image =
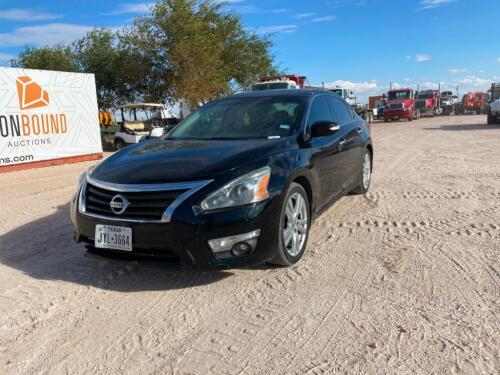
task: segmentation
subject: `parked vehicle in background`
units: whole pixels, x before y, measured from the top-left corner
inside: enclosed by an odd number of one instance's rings
[[[437,115],[441,114],[440,95],[439,90],[425,90],[423,91],[418,91],[416,97],[415,104],[416,108],[420,111],[420,116],[429,116],[433,117]]]
[[[490,94],[490,101],[489,105],[487,123],[490,124],[500,123],[500,83],[492,83]]]
[[[369,127],[340,97],[324,90],[269,90],[243,93],[217,100],[204,106],[187,118],[164,138],[138,144],[117,152],[80,177],[77,192],[72,199],[70,213],[76,241],[83,242],[92,250],[169,258],[193,267],[231,267],[268,262],[276,265],[289,266],[299,261],[304,253],[312,221],[339,198],[349,193],[364,194],[370,187],[373,153]]]
[[[488,103],[487,98],[487,94],[483,92],[469,92],[463,96],[461,104],[461,113],[464,114],[470,113],[474,113],[478,115],[483,113],[487,113]]]
[[[115,149],[119,150],[128,145],[135,144],[147,138],[154,128],[161,128],[163,133],[177,124],[177,120],[174,116],[169,116],[163,104],[149,103],[137,103],[119,106],[122,121],[118,122],[120,128],[115,134],[114,141]]]
[[[383,111],[387,104],[387,100],[385,95],[381,95],[377,96],[370,96],[369,99],[368,107],[373,113],[374,117],[378,119],[383,118]]]
[[[420,118],[420,110],[415,107],[414,92],[412,88],[402,88],[398,89],[393,89],[388,91],[387,101],[387,105],[383,113],[384,121],[405,119],[409,121]]]
[[[459,101],[457,96],[452,93],[454,92],[450,91],[443,91],[441,94],[441,114],[444,115],[453,115],[458,113],[460,105],[460,101]]]
[[[268,90],[277,89],[298,89],[303,88],[306,80],[306,76],[300,76],[295,74],[291,75],[268,77],[264,77],[260,78],[259,82],[255,83],[252,88],[252,91]]]
[[[344,88],[338,86],[334,88],[328,88],[327,90],[339,96],[348,103],[355,112],[366,121],[370,123],[373,121],[374,116],[374,112],[370,109],[368,105],[359,103],[358,104],[357,99],[352,89]]]

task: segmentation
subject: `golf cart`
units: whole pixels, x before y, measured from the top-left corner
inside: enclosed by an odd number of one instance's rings
[[[164,134],[178,123],[176,118],[167,116],[167,112],[162,104],[148,103],[136,103],[134,104],[127,104],[119,107],[121,115],[120,129],[116,133],[114,139],[115,150],[119,150],[128,145],[139,143],[142,140],[148,139],[151,134]]]

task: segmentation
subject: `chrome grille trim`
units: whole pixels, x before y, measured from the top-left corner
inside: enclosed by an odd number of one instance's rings
[[[123,184],[109,183],[88,176],[79,193],[78,208],[80,213],[87,216],[95,218],[113,221],[140,223],[169,223],[176,208],[191,196],[212,182],[214,180],[206,180],[191,182],[168,183],[156,184]],[[137,219],[114,217],[87,212],[86,207],[86,192],[88,184],[94,185],[99,188],[119,193],[136,192],[161,192],[179,190],[187,190],[173,200],[168,207],[166,207],[160,220],[153,220]]]

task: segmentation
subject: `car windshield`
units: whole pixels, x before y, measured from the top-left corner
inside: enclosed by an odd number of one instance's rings
[[[304,99],[299,97],[280,97],[257,97],[235,98],[216,102],[203,107],[181,122],[169,136],[169,139],[185,139],[206,140],[229,139],[252,139],[282,137],[290,135],[299,121],[304,105]]]
[[[389,99],[389,100],[398,99],[409,99],[410,97],[410,91],[393,91],[388,93]]]
[[[429,99],[433,98],[433,94],[431,93],[423,93],[418,95],[418,99]]]
[[[124,109],[123,114],[123,121],[146,121],[152,119],[162,119],[162,108],[132,108],[130,109]]]

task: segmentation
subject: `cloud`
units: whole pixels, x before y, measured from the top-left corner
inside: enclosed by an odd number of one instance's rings
[[[377,83],[375,82],[354,82],[346,80],[336,80],[336,81],[325,83],[325,88],[334,88],[339,87],[353,90],[354,91],[358,91],[362,92],[370,90],[377,89],[378,87]]]
[[[316,13],[300,13],[296,15],[292,18],[296,19],[300,19],[312,17],[316,15]]]
[[[51,24],[23,27],[15,29],[11,32],[4,33],[0,33],[0,46],[16,46],[33,45],[40,46],[51,45],[59,43],[69,43],[86,34],[93,27],[80,25],[63,23],[51,23]]]
[[[426,62],[431,60],[431,56],[424,54],[417,54],[415,57],[417,62]]]
[[[420,4],[420,8],[417,9],[417,11],[426,10],[436,8],[440,6],[458,1],[459,0],[421,0],[419,4]]]
[[[138,14],[147,13],[151,7],[155,5],[155,3],[151,2],[145,2],[141,3],[125,3],[119,4],[117,9],[113,11],[105,13],[102,14],[106,15],[110,15],[131,14]]]
[[[12,8],[10,9],[0,10],[0,19],[31,22],[34,21],[51,20],[63,17],[61,15],[49,13],[39,12],[33,10],[16,8]]]
[[[332,21],[336,19],[336,16],[322,16],[324,17],[320,17],[314,18],[310,21],[316,23],[321,22],[325,22]]]
[[[282,34],[291,33],[295,32],[298,27],[298,25],[292,24],[289,24],[285,25],[278,25],[262,27],[252,28],[247,29],[254,32],[257,34]]]
[[[452,68],[448,70],[449,73],[454,75],[457,74],[463,73],[467,72],[467,69],[463,68]]]
[[[328,1],[326,4],[331,8],[340,8],[353,6],[355,7],[359,7],[366,6],[367,4],[367,0],[335,0],[333,1]]]
[[[483,87],[488,86],[491,82],[491,80],[482,78],[475,76],[472,75],[453,81],[457,84],[472,87]]]
[[[428,81],[429,82],[422,82],[418,84],[419,91],[420,90],[436,90],[440,87],[440,83],[432,82]],[[441,83],[443,85],[446,83],[442,82]]]

